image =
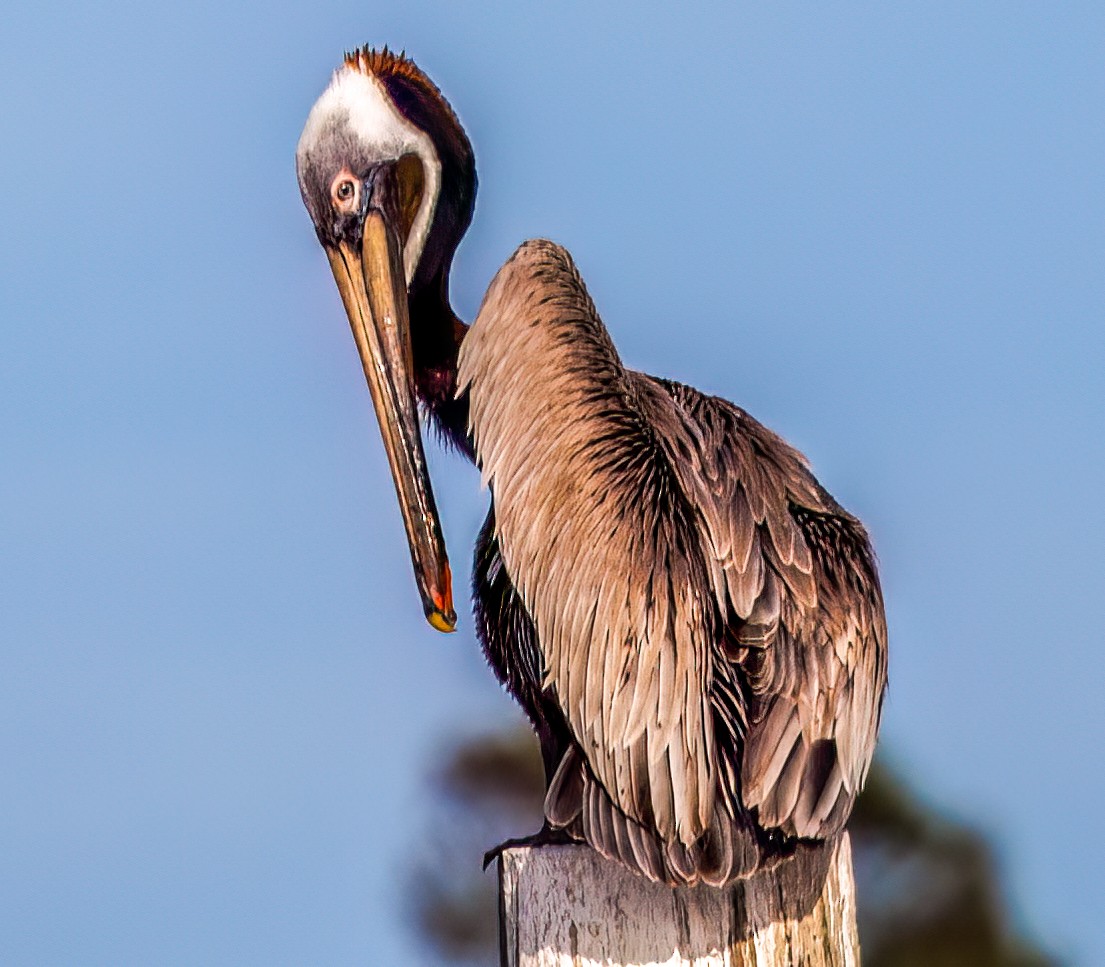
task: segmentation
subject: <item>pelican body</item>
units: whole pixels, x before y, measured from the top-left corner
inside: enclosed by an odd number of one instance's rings
[[[450,309],[447,286],[453,254],[472,217],[476,180],[472,148],[454,113],[433,83],[406,57],[367,48],[350,54],[310,113],[297,150],[297,171],[304,200],[333,270],[363,363],[391,467],[426,618],[439,631],[455,627],[449,566],[419,435],[418,408],[482,473],[493,502],[476,544],[473,583],[476,632],[494,674],[522,707],[539,737],[547,778],[544,827],[528,842],[581,841],[651,879],[675,885],[731,882],[829,840],[843,828],[872,761],[886,681],[887,631],[874,557],[866,532],[817,482],[802,455],[736,405],[624,367],[567,251],[550,241],[526,241],[498,272],[470,329]]]

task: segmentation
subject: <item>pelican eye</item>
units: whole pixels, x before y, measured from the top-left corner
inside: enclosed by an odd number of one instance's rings
[[[346,174],[340,174],[333,183],[331,190],[332,199],[335,209],[346,214],[356,211],[359,203],[359,183],[354,179]]]

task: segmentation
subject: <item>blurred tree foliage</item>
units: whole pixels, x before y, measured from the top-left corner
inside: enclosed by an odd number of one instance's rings
[[[865,967],[1048,967],[1056,962],[1012,931],[990,848],[978,832],[947,820],[920,803],[882,761],[876,762],[850,822],[859,900],[859,925]],[[525,835],[540,827],[544,776],[535,739],[522,727],[463,741],[452,748],[432,779],[435,794],[422,857],[413,865],[408,894],[411,915],[422,941],[437,960],[451,964],[490,967],[497,963],[497,883],[493,871],[480,872],[483,851],[511,836]]]

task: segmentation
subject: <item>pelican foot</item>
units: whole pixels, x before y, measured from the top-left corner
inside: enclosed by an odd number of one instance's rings
[[[484,870],[506,850],[514,848],[532,848],[555,845],[569,845],[580,841],[572,836],[564,828],[554,828],[546,824],[536,833],[525,837],[513,838],[507,840],[484,853],[483,866]]]

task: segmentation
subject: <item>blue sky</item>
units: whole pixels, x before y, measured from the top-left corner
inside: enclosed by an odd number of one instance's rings
[[[1,239],[0,473],[0,960],[7,964],[401,964],[409,948],[394,900],[406,845],[417,831],[424,771],[443,741],[513,715],[482,666],[465,611],[458,635],[442,638],[424,624],[368,395],[328,269],[297,196],[292,155],[305,115],[346,48],[368,42],[405,47],[444,88],[474,140],[482,180],[474,226],[457,259],[453,302],[470,319],[493,272],[524,237],[549,236],[570,247],[627,362],[736,400],[808,453],[826,486],[870,524],[882,562],[894,649],[883,746],[929,800],[992,834],[1023,922],[1055,951],[1083,964],[1105,963],[1100,803],[1105,799],[1101,633],[1105,392],[1104,8],[1093,3],[701,4],[458,4],[214,3],[153,6],[111,1],[8,9],[0,36],[0,181],[6,188]],[[460,596],[485,497],[471,468],[438,452],[430,455]]]

